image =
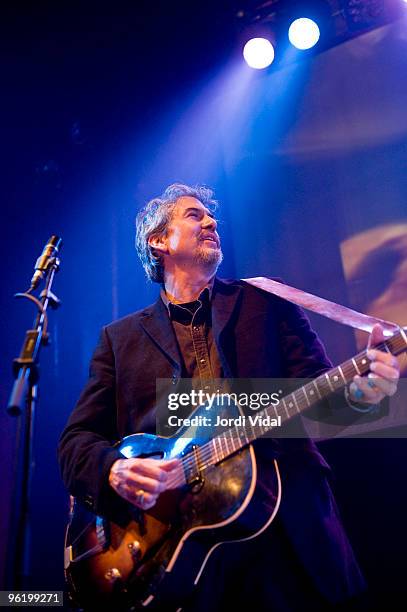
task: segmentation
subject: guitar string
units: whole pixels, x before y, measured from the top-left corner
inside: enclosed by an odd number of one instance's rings
[[[209,446],[211,445],[213,440],[211,440],[201,447],[199,452],[200,458],[199,465],[196,467],[196,461],[194,457],[194,451],[189,452],[185,457],[180,460],[183,468],[192,469],[190,470],[198,468],[198,474],[212,466],[213,464],[222,461],[229,453],[220,457],[215,449],[215,454]],[[168,481],[169,488],[174,487],[175,484],[182,484],[186,482],[185,469],[182,477],[175,475]],[[242,447],[233,449],[231,454],[241,449]],[[241,441],[241,438],[235,438],[235,440]],[[228,446],[225,450],[229,451]],[[248,439],[246,443],[250,443]]]

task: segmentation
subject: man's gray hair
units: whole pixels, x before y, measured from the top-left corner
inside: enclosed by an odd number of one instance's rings
[[[162,257],[149,244],[150,237],[161,237],[165,235],[176,203],[179,198],[187,196],[196,198],[207,208],[212,212],[216,210],[218,203],[213,197],[213,191],[208,187],[201,185],[197,185],[193,187],[180,183],[175,183],[166,188],[162,195],[149,201],[137,215],[136,220],[136,237],[135,241],[136,249],[149,280],[160,283],[164,283],[164,271]]]

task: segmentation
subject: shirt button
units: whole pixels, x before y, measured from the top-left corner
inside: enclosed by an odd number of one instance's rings
[[[203,357],[201,360],[200,358],[200,363],[204,364],[206,361]]]
[[[92,496],[88,495],[87,494],[84,500],[84,501],[87,507],[93,509],[93,500]]]

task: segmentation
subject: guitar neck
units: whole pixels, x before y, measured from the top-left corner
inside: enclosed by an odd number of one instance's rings
[[[205,444],[206,465],[214,465],[268,433],[274,426],[266,424],[271,419],[277,419],[282,425],[309,409],[319,401],[342,389],[353,380],[355,375],[363,376],[369,371],[370,361],[367,356],[367,350],[365,350],[336,367],[322,374],[315,379],[282,398],[277,405],[270,405],[255,413],[255,416],[248,425],[236,425],[228,429]],[[407,328],[401,328],[398,332],[375,347],[376,349],[397,355],[407,351]]]

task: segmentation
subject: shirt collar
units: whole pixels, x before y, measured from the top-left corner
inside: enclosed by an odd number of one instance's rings
[[[202,290],[195,302],[199,301],[203,304],[204,308],[208,307],[212,298],[213,289],[214,283],[214,277]],[[164,288],[161,288],[160,296],[169,314],[170,318],[172,318],[172,315],[177,308],[177,306],[183,308],[185,311],[184,303],[179,303],[171,302],[168,297],[166,293]],[[191,304],[193,302],[189,302],[186,304]]]

